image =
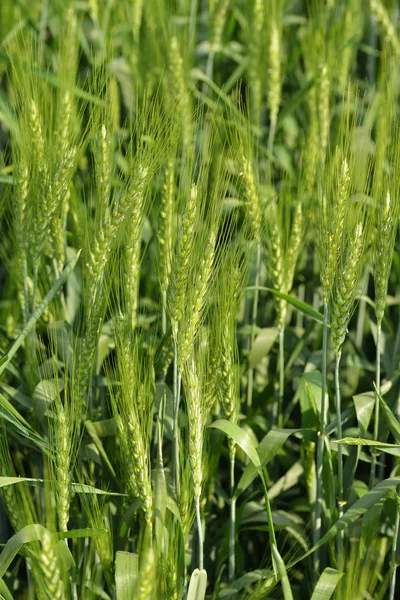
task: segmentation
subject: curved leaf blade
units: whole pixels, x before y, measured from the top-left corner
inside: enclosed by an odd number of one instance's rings
[[[7,352],[0,360],[0,374],[3,372],[16,353],[47,307],[74,269],[79,258],[81,251],[78,251],[74,258],[69,263],[60,276],[38,306],[20,334],[11,346]]]
[[[313,308],[307,304],[299,300],[293,296],[286,294],[272,288],[261,286],[250,286],[245,289],[248,290],[254,290],[265,291],[269,292],[273,294],[277,297],[284,300],[298,310],[304,314],[308,317],[316,321],[321,324],[324,324],[324,319],[323,314]]]
[[[255,468],[261,468],[261,464],[257,449],[249,435],[242,429],[238,425],[234,424],[229,421],[224,419],[220,419],[210,424],[208,427],[217,429],[229,436],[245,453],[251,461]]]
[[[329,600],[334,592],[338,583],[343,575],[344,574],[332,568],[326,567],[320,577],[314,590],[312,595],[311,600]]]

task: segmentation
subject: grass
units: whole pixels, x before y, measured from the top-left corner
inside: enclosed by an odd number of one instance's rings
[[[400,408],[399,218],[400,214],[399,37],[397,0],[346,1],[260,0],[74,2],[2,0],[0,29],[0,216],[2,224],[0,279],[0,598],[10,599],[214,600],[226,598],[394,599],[398,596]]]

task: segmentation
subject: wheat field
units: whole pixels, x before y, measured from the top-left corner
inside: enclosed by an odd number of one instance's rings
[[[399,243],[400,195],[400,5],[395,0],[1,0],[0,13],[0,598],[4,600],[213,600],[226,599],[395,600],[400,595],[396,574],[400,553],[400,276]]]

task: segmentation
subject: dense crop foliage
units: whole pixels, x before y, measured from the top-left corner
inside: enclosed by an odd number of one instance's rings
[[[6,599],[214,600],[227,598],[391,599],[399,597],[396,571],[399,553],[400,457],[400,293],[399,220],[400,212],[399,9],[397,0],[17,0],[2,0],[0,8],[0,499],[0,597]]]

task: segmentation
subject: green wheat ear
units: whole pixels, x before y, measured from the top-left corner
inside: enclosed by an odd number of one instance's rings
[[[362,255],[364,247],[364,228],[363,223],[358,222],[354,230],[352,240],[348,242],[348,246],[346,256],[342,263],[342,270],[337,276],[334,295],[331,325],[331,332],[333,344],[337,357],[341,352],[341,348],[346,337],[347,327],[351,317],[357,288],[357,283],[360,277],[362,262]]]

